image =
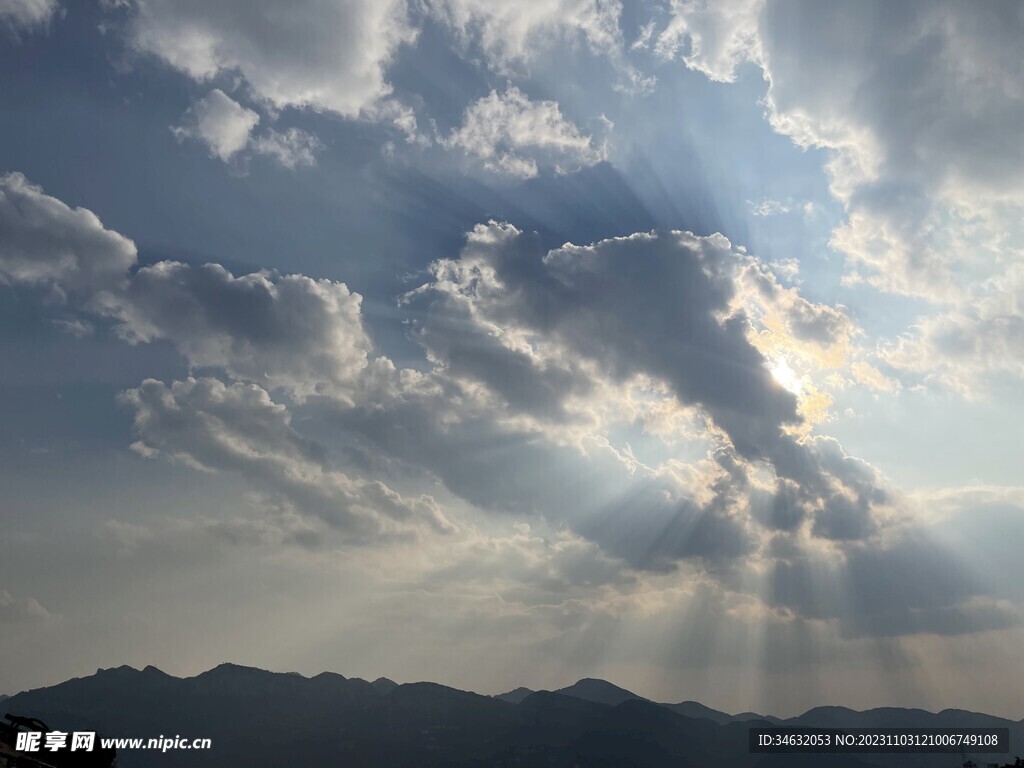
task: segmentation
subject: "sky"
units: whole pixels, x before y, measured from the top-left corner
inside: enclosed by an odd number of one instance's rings
[[[0,0],[0,691],[11,694],[125,663],[190,676],[226,660],[276,670],[438,682],[483,693],[562,687],[581,677],[602,677],[650,698],[790,716],[817,705],[959,707],[1020,719],[1024,672],[1024,491],[1020,450],[1024,418],[1024,6],[1015,2],[878,2],[777,0],[332,0]]]

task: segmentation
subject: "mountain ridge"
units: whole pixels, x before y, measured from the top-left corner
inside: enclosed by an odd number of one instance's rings
[[[747,752],[747,730],[754,721],[787,725],[997,725],[1010,728],[1012,749],[1024,749],[1024,724],[988,715],[948,709],[936,714],[918,709],[878,708],[861,712],[842,707],[817,707],[786,721],[752,713],[729,715],[694,701],[661,705],[602,679],[586,678],[552,692],[520,688],[492,697],[431,682],[397,683],[381,676],[372,682],[327,671],[311,677],[225,663],[194,676],[178,678],[150,665],[141,671],[125,665],[99,670],[93,675],[17,694],[4,701],[8,712],[40,718],[52,728],[90,730],[112,737],[154,736],[169,733],[214,739],[212,752],[175,753],[175,766],[251,765],[262,766],[302,763],[440,766],[634,766],[641,768],[712,765],[727,768],[758,768],[804,764],[890,768],[916,768],[944,763],[914,761],[915,755],[825,756],[807,763],[797,756],[759,755]],[[120,768],[169,767],[168,757],[137,750],[118,757]]]

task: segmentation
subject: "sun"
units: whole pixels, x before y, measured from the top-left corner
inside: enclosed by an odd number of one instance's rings
[[[768,369],[778,384],[788,391],[797,396],[802,393],[803,386],[800,378],[789,365],[786,357],[780,357],[774,361],[773,365]]]

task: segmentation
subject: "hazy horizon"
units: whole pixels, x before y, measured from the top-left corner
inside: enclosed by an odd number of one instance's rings
[[[274,670],[425,680],[488,694],[602,678],[656,701],[695,700],[721,711],[794,715],[816,706],[961,708],[1020,720],[1024,676],[1024,494],[1019,453],[1024,424],[1024,11],[1022,3],[615,0],[348,0],[276,4],[270,0],[0,0],[0,691],[10,694],[125,664],[189,676],[224,661]]]

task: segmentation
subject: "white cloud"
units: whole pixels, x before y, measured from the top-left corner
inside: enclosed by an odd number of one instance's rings
[[[564,117],[557,103],[552,101],[533,102],[516,87],[510,86],[500,95],[493,90],[470,106],[465,112],[462,126],[454,130],[443,142],[446,147],[462,149],[467,155],[479,159],[490,172],[526,179],[537,176],[539,165],[553,167],[558,172],[567,172],[598,163],[608,158],[606,148],[591,136],[581,133],[578,127]]]
[[[987,394],[992,373],[1005,373],[1024,380],[1024,315],[1018,307],[997,307],[990,301],[980,303],[975,307],[923,319],[910,330],[882,348],[881,355],[883,360],[901,371],[960,394],[969,400]]]
[[[316,153],[323,148],[323,143],[315,136],[298,128],[290,128],[281,133],[271,129],[264,135],[252,140],[251,146],[257,154],[270,156],[286,168],[294,168],[298,166],[313,166],[316,161]]]
[[[249,145],[251,132],[260,121],[259,114],[240,105],[219,89],[213,89],[209,94],[195,102],[188,110],[183,117],[182,125],[171,128],[177,139],[190,138],[204,142],[209,148],[210,154],[226,162]]]
[[[607,53],[618,49],[622,43],[618,22],[622,5],[615,0],[539,0],[527,3],[492,3],[485,0],[442,0],[432,6],[432,12],[447,22],[465,42],[474,41],[481,47],[496,70],[507,73],[512,67],[530,62],[543,47],[580,37],[594,50]]]
[[[55,0],[0,0],[0,22],[4,23],[17,32],[47,25],[53,18],[60,8],[60,4]]]
[[[186,112],[180,126],[174,126],[170,129],[179,140],[187,138],[201,141],[207,145],[211,156],[227,162],[249,148],[255,154],[269,156],[283,166],[290,169],[300,166],[313,166],[316,161],[316,153],[324,147],[316,136],[295,127],[279,132],[271,128],[258,137],[253,133],[261,118],[255,111],[242,106],[219,89],[213,89],[208,95],[196,101]]]
[[[735,69],[742,61],[759,58],[758,19],[765,0],[741,0],[737,2],[717,3],[707,0],[670,0],[670,23],[658,34],[654,53],[665,58],[681,57],[688,67],[703,73],[714,81],[731,82],[735,79]]]
[[[290,3],[286,9],[273,0],[253,2],[207,2],[203,0],[136,0],[128,31],[130,41],[138,50],[155,55],[201,83],[221,74],[240,73],[258,96],[278,108],[307,107],[353,117],[391,92],[383,73],[399,45],[415,38],[406,18],[406,3],[401,0],[356,0],[328,3],[312,0]]]

